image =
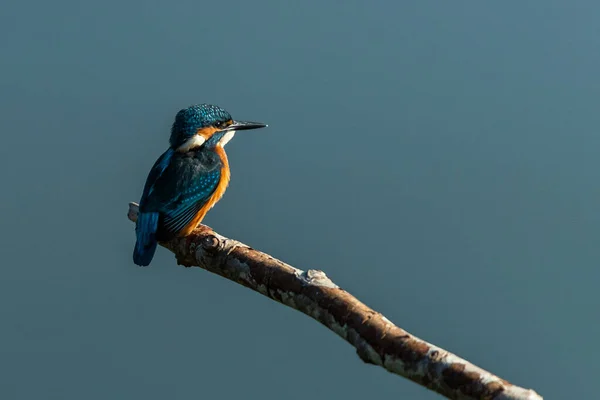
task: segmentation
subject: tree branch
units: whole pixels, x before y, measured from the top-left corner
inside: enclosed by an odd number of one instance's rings
[[[196,266],[217,274],[238,283],[314,318],[355,347],[358,355],[364,362],[380,366],[391,372],[409,379],[451,399],[522,400],[543,400],[536,392],[516,386],[486,371],[455,355],[416,337],[396,326],[381,314],[371,309],[332,282],[322,271],[314,270],[302,271],[239,242],[219,235],[208,226],[200,225],[191,235],[160,244],[175,253],[178,264],[188,267]],[[130,203],[128,217],[132,221],[137,221],[138,207],[137,203]]]

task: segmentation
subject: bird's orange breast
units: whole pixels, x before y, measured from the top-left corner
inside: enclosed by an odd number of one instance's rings
[[[226,190],[230,180],[230,170],[226,153],[221,145],[217,145],[215,149],[221,160],[222,164],[220,178],[219,182],[215,190],[208,200],[195,216],[189,224],[185,226],[179,234],[179,236],[187,236],[199,225],[207,213],[223,196]]]

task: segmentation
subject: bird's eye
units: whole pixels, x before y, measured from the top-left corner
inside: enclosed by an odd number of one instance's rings
[[[225,123],[223,122],[216,122],[214,126],[219,129],[221,129],[225,127]]]

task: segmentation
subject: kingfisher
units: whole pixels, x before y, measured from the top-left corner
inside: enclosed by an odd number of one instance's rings
[[[175,237],[187,236],[199,225],[207,213],[222,197],[229,183],[230,177],[230,167],[224,147],[233,138],[236,131],[264,128],[267,124],[245,121],[234,121],[229,113],[219,106],[207,104],[199,104],[180,110],[176,115],[171,131],[168,150],[159,157],[150,171],[145,184],[139,206],[139,212],[136,224],[136,242],[133,254],[134,263],[140,266],[148,266],[153,258],[158,241],[167,241]]]

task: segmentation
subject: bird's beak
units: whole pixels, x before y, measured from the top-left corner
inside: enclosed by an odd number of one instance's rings
[[[233,131],[246,130],[255,129],[267,127],[269,125],[262,123],[257,122],[241,121],[234,121],[233,123],[226,128],[225,129],[226,131],[230,131],[235,130]]]

